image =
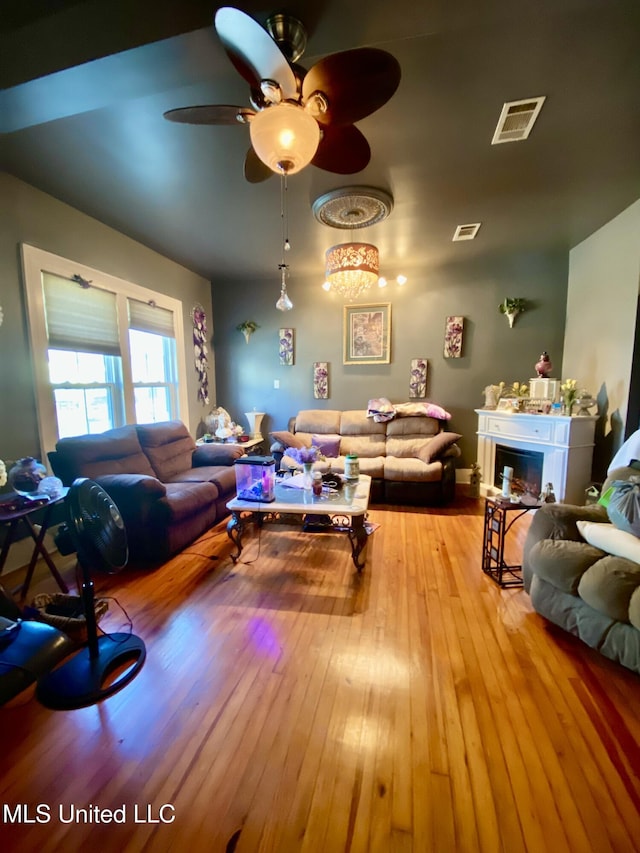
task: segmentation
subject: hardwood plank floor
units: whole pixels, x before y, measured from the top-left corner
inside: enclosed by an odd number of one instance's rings
[[[125,620],[115,601],[127,611],[148,648],[146,666],[127,687],[97,706],[64,713],[44,709],[29,690],[0,710],[1,849],[17,851],[143,851],[322,853],[409,851],[416,853],[547,851],[634,851],[640,837],[640,679],[539,618],[522,589],[501,590],[480,571],[483,502],[462,498],[446,509],[373,508],[369,519],[380,525],[369,539],[367,564],[363,574],[355,573],[345,535],[308,535],[283,525],[266,526],[247,541],[242,563],[232,564],[224,523],[154,573],[126,571],[111,578],[95,578],[99,593],[114,596],[102,628],[121,631]],[[518,556],[530,516],[518,522],[508,543],[513,559]],[[124,822],[104,822],[95,809],[115,809]],[[73,807],[88,810],[93,822],[71,821]],[[11,823],[22,803],[31,822]]]

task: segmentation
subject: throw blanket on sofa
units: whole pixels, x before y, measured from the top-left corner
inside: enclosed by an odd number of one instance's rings
[[[451,414],[438,405],[430,402],[420,403],[409,402],[400,404],[393,404],[386,398],[374,398],[369,400],[367,408],[367,417],[371,417],[376,422],[381,423],[389,421],[396,417],[425,416],[447,421],[451,418]]]

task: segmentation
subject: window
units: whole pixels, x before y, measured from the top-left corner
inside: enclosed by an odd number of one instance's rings
[[[182,332],[182,305],[179,301],[23,244],[22,250],[37,396],[40,437],[43,453],[52,450],[58,437],[98,432],[132,422],[145,423],[179,418],[188,423],[185,356]]]

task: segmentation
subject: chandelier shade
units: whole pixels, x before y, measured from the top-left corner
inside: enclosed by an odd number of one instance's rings
[[[282,102],[268,107],[255,114],[250,121],[250,135],[253,148],[259,159],[273,171],[279,174],[294,174],[309,164],[315,155],[320,141],[320,129],[316,120],[301,106],[286,102]]]
[[[379,271],[379,253],[377,247],[368,243],[349,242],[335,245],[327,250],[325,258],[325,276],[330,290],[350,298],[355,298],[367,290],[378,281]]]

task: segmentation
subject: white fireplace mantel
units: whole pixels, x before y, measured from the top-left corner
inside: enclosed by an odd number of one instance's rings
[[[494,484],[496,446],[501,445],[509,448],[536,451],[544,454],[542,479],[544,484],[552,482],[557,499],[562,502],[580,505],[584,503],[585,491],[590,482],[595,429],[597,416],[569,416],[513,413],[482,409],[477,409],[478,419],[478,461],[482,478],[481,491],[483,495],[493,495],[499,491]]]

